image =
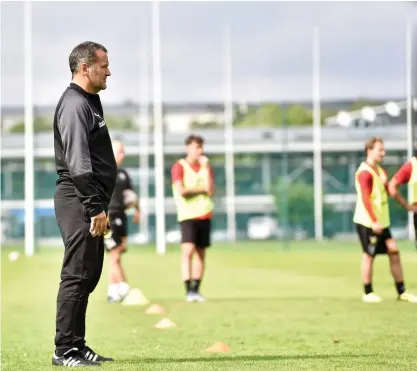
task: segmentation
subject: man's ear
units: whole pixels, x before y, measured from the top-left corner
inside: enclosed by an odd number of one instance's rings
[[[80,71],[81,70],[83,75],[86,76],[88,76],[90,71],[90,66],[86,63],[82,63],[80,67]]]

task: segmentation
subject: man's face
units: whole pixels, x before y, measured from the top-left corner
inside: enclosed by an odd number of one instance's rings
[[[88,76],[91,86],[97,93],[102,90],[105,90],[107,87],[106,81],[107,77],[111,75],[109,68],[109,64],[108,57],[107,53],[99,49],[96,53],[96,60],[94,64],[90,66]]]
[[[376,142],[374,145],[373,149],[368,152],[368,154],[375,162],[380,163],[383,161],[385,154],[384,146],[383,143],[379,142]]]
[[[203,149],[201,145],[195,142],[191,142],[187,147],[187,154],[192,160],[197,161],[199,158],[203,153]]]

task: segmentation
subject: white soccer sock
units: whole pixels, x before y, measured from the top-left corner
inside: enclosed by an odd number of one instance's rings
[[[118,292],[121,297],[123,297],[127,295],[130,289],[130,285],[126,282],[123,282],[119,283],[119,290]]]
[[[112,283],[114,284],[109,284],[108,289],[108,296],[112,298],[113,299],[118,299],[120,298],[119,291],[119,284],[117,283]]]

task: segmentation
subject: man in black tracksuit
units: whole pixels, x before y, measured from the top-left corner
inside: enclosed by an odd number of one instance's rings
[[[113,359],[100,356],[85,344],[85,322],[88,299],[98,283],[101,275],[104,256],[104,246],[103,237],[108,228],[108,207],[115,185],[117,169],[110,137],[104,118],[102,106],[98,92],[106,88],[106,80],[109,74],[107,50],[101,45],[93,42],[85,42],[74,48],[69,59],[72,81],[61,97],[56,108],[54,120],[54,142],[56,166],[58,177],[54,201],[56,218],[63,239],[65,250],[57,299],[55,350],[52,361],[53,365],[73,367],[88,366],[99,366],[101,361],[109,361]]]

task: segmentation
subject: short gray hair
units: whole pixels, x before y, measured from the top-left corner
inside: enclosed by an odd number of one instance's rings
[[[86,63],[90,65],[96,61],[96,53],[99,49],[107,53],[107,49],[101,44],[89,41],[86,41],[76,46],[72,51],[69,57],[69,65],[72,76],[77,71],[82,63]]]

